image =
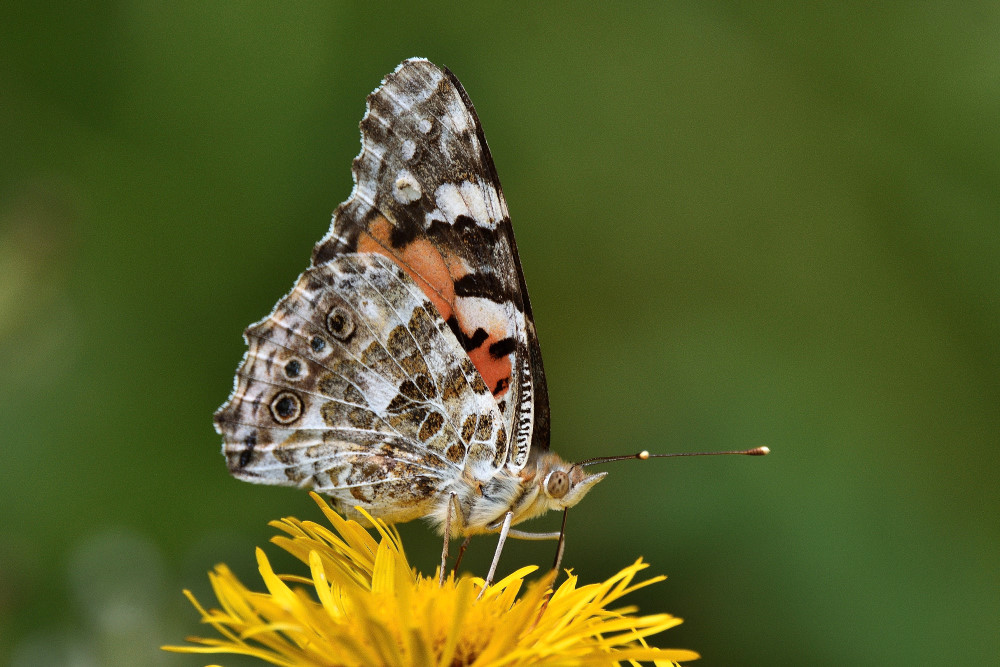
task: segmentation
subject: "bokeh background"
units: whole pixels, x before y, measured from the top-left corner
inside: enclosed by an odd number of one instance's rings
[[[707,665],[990,664],[1000,651],[1000,465],[1000,7],[995,3],[844,3],[824,9],[799,3],[430,3],[426,4],[124,2],[4,4],[0,17],[0,660],[15,665],[201,665],[211,660],[160,653],[156,647],[204,630],[179,591],[189,587],[209,602],[206,570],[221,560],[256,583],[253,548],[274,533],[265,522],[283,515],[320,516],[304,492],[239,483],[228,476],[211,423],[243,351],[242,328],[265,314],[304,268],[336,205],[348,195],[365,95],[406,56],[425,56],[456,71],[479,109],[509,202],[546,359],[556,450],[571,460],[616,453],[772,447],[772,457],[620,463],[570,516],[567,564],[588,581],[604,578],[641,555],[670,580],[632,597],[644,612],[670,611],[686,620],[657,643],[699,650]],[[422,524],[403,530],[414,563],[432,572],[440,544]],[[552,545],[518,543],[505,552],[501,570],[551,561]],[[481,573],[494,544],[480,539],[467,564]],[[555,514],[535,526],[556,527]]]

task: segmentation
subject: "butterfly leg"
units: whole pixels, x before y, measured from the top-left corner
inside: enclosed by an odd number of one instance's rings
[[[453,569],[453,574],[457,577],[458,568],[463,557],[471,541],[471,536],[467,536],[461,545]]]
[[[552,595],[551,591],[554,590],[555,581],[557,580],[565,546],[565,535],[566,523],[568,515],[568,508],[565,508],[563,515],[555,559],[553,567],[554,576],[550,590],[546,595],[537,615],[532,628],[536,626],[546,610]]]
[[[559,533],[557,549],[553,567],[557,578],[565,547],[565,542],[566,524],[568,513],[568,508],[565,508]]]
[[[555,531],[543,533],[538,533],[514,529],[508,531],[509,537],[528,541],[556,540],[560,539],[561,534],[559,531]],[[493,526],[490,528],[497,528],[500,526]]]
[[[537,541],[542,540],[558,540],[557,550],[553,568],[554,570],[558,571],[562,558],[565,547],[565,535],[566,521],[568,514],[568,508],[565,508],[563,518],[560,530],[546,533],[536,533],[514,529],[508,530],[508,536],[517,539]],[[495,529],[496,525],[489,528]]]
[[[513,516],[513,512],[508,511],[505,516],[500,532],[497,548],[482,589],[476,599],[481,598],[493,580],[503,547],[508,535]]]
[[[451,493],[447,508],[441,560],[439,575],[439,586],[443,586],[445,577],[446,564],[449,553],[449,548],[451,536],[451,527],[452,513],[456,497],[456,493]]]

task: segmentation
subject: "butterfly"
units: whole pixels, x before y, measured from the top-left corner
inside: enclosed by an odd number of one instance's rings
[[[589,474],[550,451],[549,404],[540,348],[506,202],[477,114],[461,82],[449,71],[421,58],[401,63],[367,99],[367,110],[360,124],[362,149],[353,162],[354,191],[334,212],[330,232],[314,247],[311,264],[267,317],[245,329],[248,348],[236,374],[233,392],[214,417],[230,472],[239,479],[258,483],[309,487],[331,498],[340,511],[354,516],[356,506],[391,524],[425,518],[448,538],[500,531],[550,510],[564,510],[578,503],[607,473]]]

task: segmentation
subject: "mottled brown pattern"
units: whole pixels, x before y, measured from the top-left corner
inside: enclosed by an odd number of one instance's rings
[[[506,434],[503,428],[501,427],[497,434],[495,442],[496,442],[495,454],[492,460],[492,465],[496,467],[502,467],[509,457],[506,445]]]
[[[437,330],[425,307],[421,306],[413,309],[408,325],[408,328],[416,341],[428,341],[432,340]]]
[[[343,390],[343,400],[348,403],[359,405],[366,405],[367,402],[363,393],[355,386],[351,384],[347,384]]]
[[[476,393],[485,394],[490,392],[490,390],[480,376],[471,361],[467,357],[461,360],[461,365],[466,375],[472,378],[472,388]]]
[[[361,358],[361,362],[370,368],[378,368],[392,363],[392,359],[384,347],[377,341],[373,341],[363,352]]]
[[[351,496],[356,500],[362,503],[370,503],[374,498],[374,492],[372,488],[367,486],[355,486],[349,488]]]
[[[489,441],[492,434],[493,424],[493,416],[490,414],[480,415],[475,435],[476,439],[483,441]]]
[[[495,446],[498,453],[506,452],[507,448],[507,434],[505,429],[501,426],[495,436]]]
[[[406,380],[398,386],[399,394],[413,401],[420,401],[425,398],[416,384],[411,380]]]
[[[430,412],[424,421],[418,433],[418,437],[422,442],[426,442],[441,429],[444,422],[444,418],[439,412]]]
[[[428,408],[422,406],[418,406],[405,411],[399,414],[388,417],[388,423],[399,433],[413,437],[416,437],[420,426],[428,412]]]
[[[345,398],[345,392],[350,386],[346,379],[328,372],[317,378],[316,386],[318,390],[325,395],[332,398]]]
[[[332,428],[337,426],[344,421],[345,414],[344,405],[338,402],[327,402],[321,406],[320,411],[323,419],[326,425]]]
[[[296,450],[281,446],[273,448],[273,453],[275,458],[282,463],[288,466],[294,465],[297,461]]]
[[[350,466],[341,464],[339,465],[334,465],[328,466],[325,472],[330,479],[332,483],[337,483],[339,480],[344,479],[350,474]]]
[[[342,377],[349,378],[363,377],[367,370],[364,365],[354,359],[342,359],[331,366],[333,370]]]
[[[387,346],[389,352],[394,358],[399,359],[410,356],[416,353],[416,348],[414,344],[409,331],[405,325],[397,325],[391,332],[388,337]]]
[[[437,397],[437,391],[431,379],[425,374],[418,374],[414,379],[414,383],[425,399],[433,399]]]
[[[472,387],[475,392],[481,394],[485,394],[490,393],[490,390],[480,376],[476,375],[473,379]]]
[[[464,442],[470,443],[476,431],[477,418],[474,414],[467,417],[462,425],[461,437]]]
[[[377,418],[376,414],[369,410],[359,407],[351,409],[348,413],[348,420],[350,424],[358,428],[365,429],[371,429]]]
[[[464,459],[465,453],[465,449],[459,442],[453,442],[446,451],[446,458],[453,463],[460,463]]]
[[[462,391],[469,387],[464,374],[458,369],[452,369],[447,373],[442,386],[442,395],[443,400],[448,401],[458,399],[462,396]]]
[[[389,403],[386,408],[386,414],[393,414],[398,413],[408,408],[408,406],[412,405],[412,401],[401,394],[397,394]]]

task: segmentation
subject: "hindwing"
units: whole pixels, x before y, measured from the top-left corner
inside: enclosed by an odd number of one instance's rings
[[[426,515],[437,496],[465,472],[486,480],[509,458],[510,441],[503,419],[487,386],[428,297],[398,265],[378,254],[342,254],[306,271],[268,317],[245,330],[248,350],[239,369],[233,394],[214,417],[232,475],[260,483],[308,486],[336,498],[345,509],[359,504],[393,523]]]

